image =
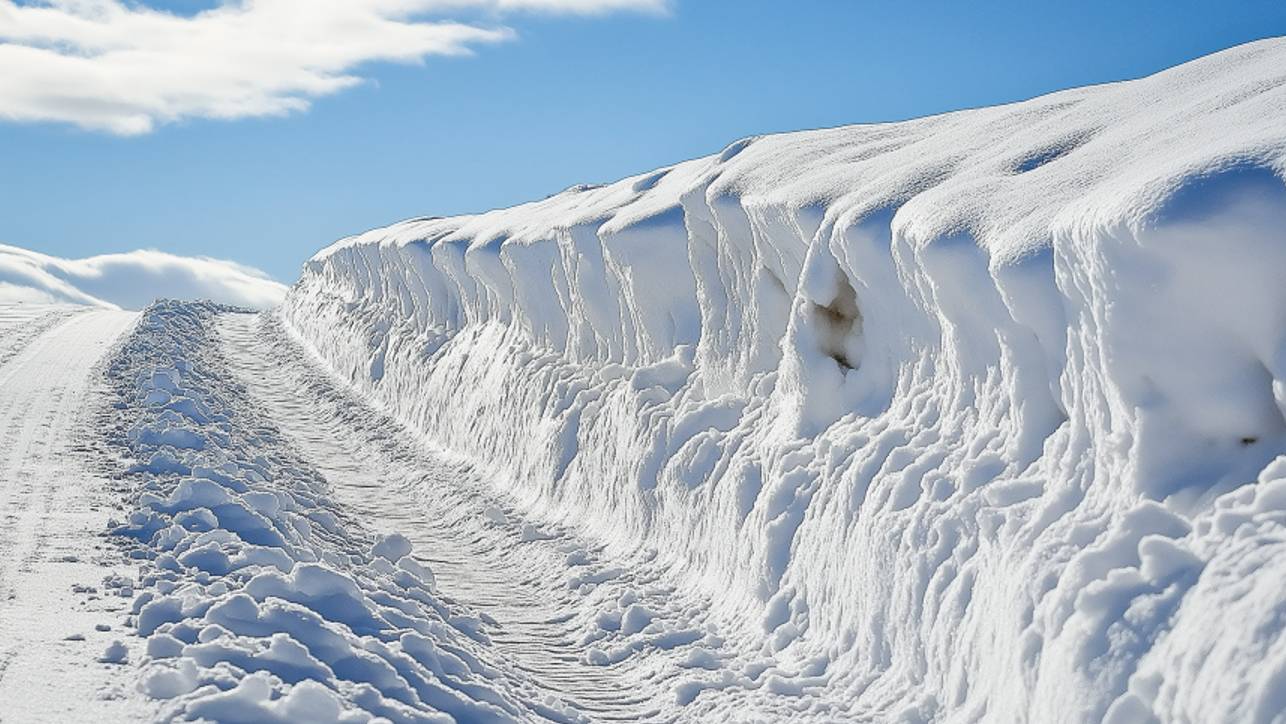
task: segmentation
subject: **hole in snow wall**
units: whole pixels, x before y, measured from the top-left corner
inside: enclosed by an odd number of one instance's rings
[[[784,381],[778,393],[794,413],[787,416],[796,434],[813,435],[860,406],[851,393],[851,382],[861,366],[864,352],[863,316],[857,291],[825,244],[815,243],[806,261],[786,338],[785,347],[789,352],[783,362]]]
[[[817,330],[821,351],[835,362],[843,373],[856,368],[860,365],[861,313],[857,304],[856,292],[846,278],[840,276],[834,298],[827,304],[810,303],[810,312]]]

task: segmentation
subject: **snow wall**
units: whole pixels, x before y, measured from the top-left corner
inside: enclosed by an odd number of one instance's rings
[[[488,462],[499,484],[537,515],[571,522],[611,547],[653,549],[687,584],[707,592],[726,627],[757,639],[777,662],[822,676],[859,717],[963,721],[1281,720],[1286,704],[1286,128],[1286,40],[1245,45],[1140,80],[1061,92],[1025,102],[910,121],[747,138],[713,155],[603,186],[575,187],[543,201],[474,216],[412,220],[342,240],[310,260],[280,314],[335,371],[435,444]]]

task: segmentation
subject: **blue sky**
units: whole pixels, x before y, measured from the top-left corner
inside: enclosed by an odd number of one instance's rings
[[[124,136],[57,122],[0,122],[0,242],[71,257],[141,248],[233,259],[292,282],[302,261],[338,237],[413,216],[477,211],[539,198],[578,182],[605,181],[717,150],[732,140],[750,134],[906,118],[966,107],[1016,100],[1071,86],[1136,77],[1245,41],[1286,33],[1286,3],[1254,0],[1233,3],[1189,0],[1072,3],[800,0],[796,2],[673,0],[668,13],[617,12],[582,15],[479,11],[457,17],[491,28],[507,26],[515,37],[475,46],[473,57],[428,56],[421,64],[362,63],[353,71],[367,82],[312,101],[310,109],[276,117],[215,120],[198,117],[159,124],[148,134]],[[216,3],[173,0],[161,5],[186,14]]]

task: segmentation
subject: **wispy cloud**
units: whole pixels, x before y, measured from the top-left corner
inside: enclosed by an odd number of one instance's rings
[[[478,46],[512,39],[515,33],[505,25],[448,21],[449,13],[482,11],[501,24],[504,14],[524,12],[589,15],[623,11],[664,13],[669,0],[224,0],[215,8],[186,17],[119,0],[48,0],[25,2],[0,1],[0,119],[19,122],[57,121],[123,135],[148,133],[159,124],[197,117],[227,119],[276,115],[308,109],[311,99],[333,94],[362,82],[357,67],[370,62],[419,62],[430,56],[469,54]]]

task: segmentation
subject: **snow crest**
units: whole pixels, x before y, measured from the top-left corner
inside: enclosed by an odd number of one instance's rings
[[[412,220],[341,241],[314,257],[282,307],[282,319],[343,378],[435,443],[490,464],[498,482],[534,513],[567,522],[623,551],[652,547],[681,580],[711,595],[723,627],[760,642],[765,656],[850,700],[850,711],[813,714],[913,721],[1281,720],[1286,679],[1281,543],[1286,526],[1286,184],[1286,40],[1251,43],[1141,80],[1051,94],[1023,103],[915,120],[745,139],[717,154],[600,187],[578,187],[540,202],[468,217]]]
[[[115,434],[129,457],[139,462],[129,472],[137,482],[128,519],[111,530],[141,563],[139,579],[112,582],[113,593],[133,599],[131,622],[145,642],[133,654],[118,640],[101,660],[140,663],[140,690],[163,703],[161,719],[275,722],[366,722],[523,721],[538,715],[557,721],[577,721],[560,703],[533,698],[523,677],[487,664],[489,640],[478,616],[437,594],[431,570],[413,555],[409,542],[402,535],[375,536],[348,520],[327,496],[325,480],[294,458],[280,434],[264,424],[242,389],[232,382],[211,338],[215,305],[164,303],[147,309],[137,329],[115,354],[107,374],[118,396],[116,407],[125,423]]]

